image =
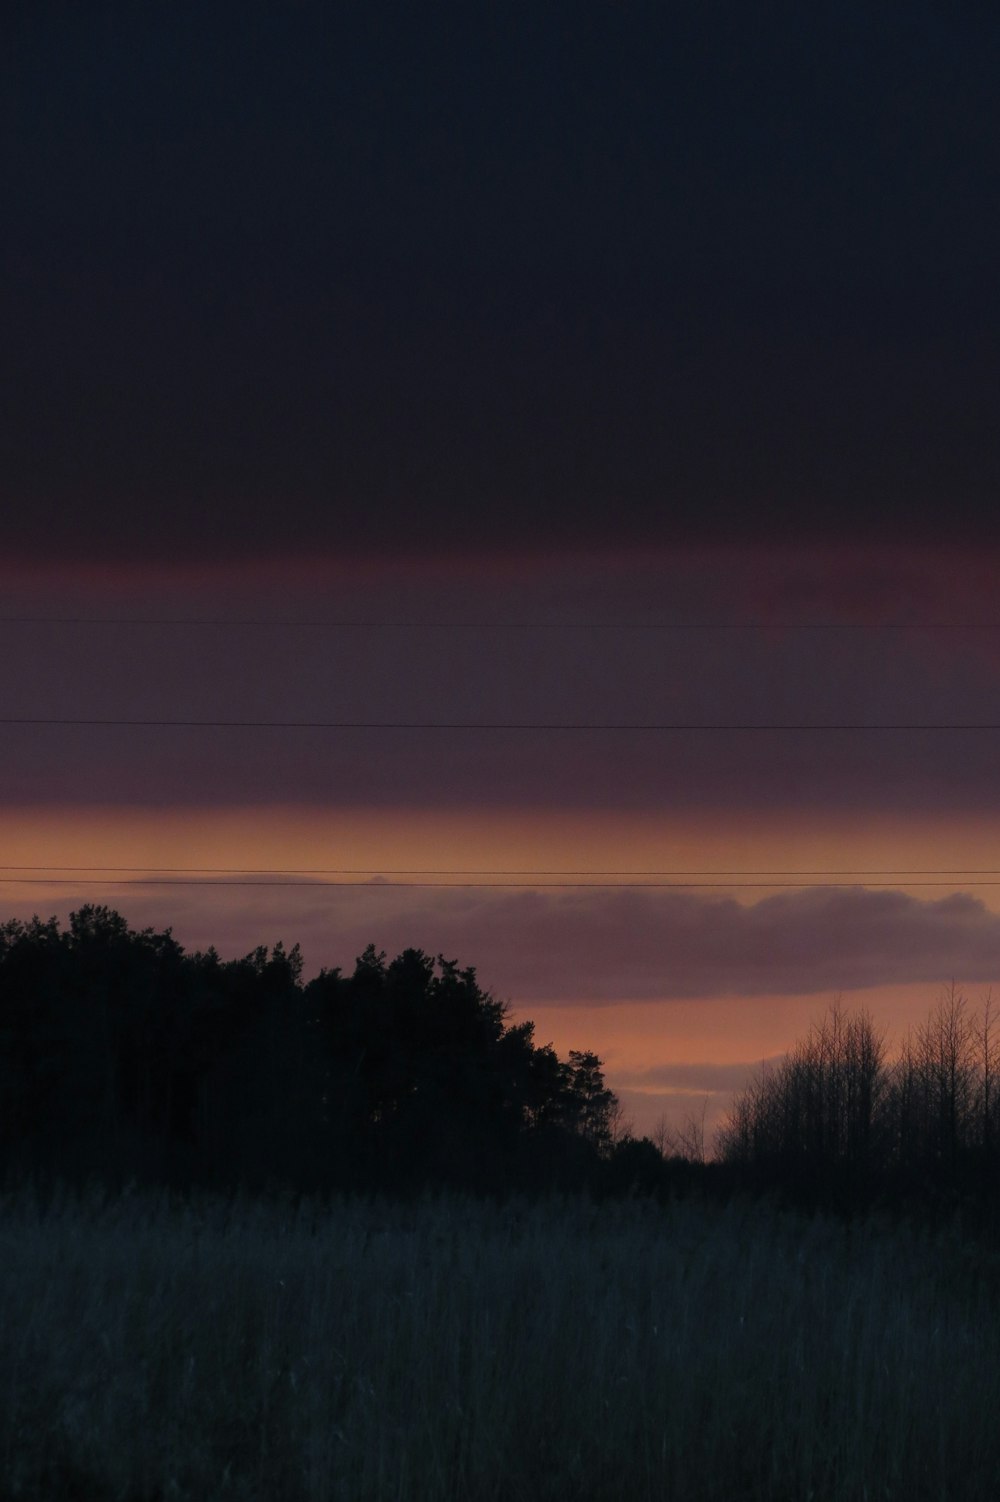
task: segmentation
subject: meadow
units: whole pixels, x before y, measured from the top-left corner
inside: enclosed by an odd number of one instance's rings
[[[280,1502],[586,1502],[737,1499],[979,1499],[1000,1496],[1000,1281],[994,1261],[952,1231],[790,1214],[762,1204],[570,1199],[496,1203],[438,1196],[412,1201],[189,1198],[144,1191],[116,1196],[96,1190],[8,1193],[0,1207],[0,1497],[105,1502],[224,1498]]]

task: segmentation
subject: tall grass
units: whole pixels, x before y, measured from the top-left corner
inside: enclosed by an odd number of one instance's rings
[[[266,1499],[270,1502],[444,1502],[688,1499],[974,1499],[1000,1496],[1000,1320],[994,1276],[950,1237],[897,1228],[796,1219],[759,1206],[557,1203],[492,1205],[454,1199],[390,1203],[175,1202],[158,1196],[79,1200],[64,1192],[45,1206],[24,1192],[3,1201],[0,1222],[0,1495],[6,1499]]]

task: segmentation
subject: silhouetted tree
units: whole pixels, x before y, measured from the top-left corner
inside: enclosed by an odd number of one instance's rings
[[[573,1052],[564,1063],[549,1045],[537,1046],[531,1022],[509,1023],[506,1006],[480,988],[473,968],[410,948],[392,960],[369,945],[349,976],[330,969],[303,986],[301,952],[262,946],[240,959],[223,963],[215,950],[187,955],[169,932],[135,931],[113,910],[88,905],[72,915],[65,931],[54,920],[6,923],[0,930],[0,1160],[4,1169],[47,1165],[65,1174],[102,1173],[218,1184],[397,1187],[433,1182],[481,1186],[582,1182],[611,1151],[618,1108],[595,1053]]]
[[[564,1107],[567,1119],[580,1136],[601,1155],[607,1155],[612,1148],[616,1098],[605,1083],[600,1060],[595,1053],[570,1050],[568,1064],[565,1068],[563,1093]]]
[[[847,1201],[877,1192],[929,1198],[944,1190],[997,1192],[995,1046],[991,1000],[987,997],[981,1014],[971,1015],[966,999],[952,985],[923,1023],[907,1036],[895,1064],[887,1062],[884,1038],[865,1011],[848,1017],[836,1003],[823,1021],[776,1066],[761,1071],[738,1096],[717,1139],[717,1153],[724,1165],[796,1191],[835,1188]]]

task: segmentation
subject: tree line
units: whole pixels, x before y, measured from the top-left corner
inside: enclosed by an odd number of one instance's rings
[[[796,1195],[826,1196],[848,1203],[896,1199],[994,1202],[1000,1181],[1000,1038],[996,1005],[988,993],[976,1010],[952,983],[924,1022],[909,1032],[897,1057],[890,1060],[885,1036],[865,1009],[849,1015],[838,1001],[778,1065],[762,1069],[737,1099],[716,1141],[717,1159],[732,1176],[783,1188]]]
[[[474,968],[409,948],[392,960],[370,945],[349,975],[332,968],[303,984],[300,948],[260,947],[239,960],[223,961],[214,949],[187,954],[169,931],[135,930],[112,908],[86,905],[62,929],[56,919],[8,922],[0,927],[0,1162],[5,1180],[25,1172],[253,1188],[290,1186],[305,1190],[419,1187],[430,1183],[486,1189],[571,1187],[595,1180],[629,1144],[615,1139],[620,1110],[595,1053],[579,1050],[561,1059],[550,1045],[536,1043],[532,1021],[512,1022],[506,1005],[479,987]]]
[[[332,968],[304,983],[301,950],[261,946],[239,960],[223,961],[214,948],[188,954],[169,931],[136,930],[108,906],[85,906],[62,929],[56,919],[0,924],[0,1184],[33,1177],[228,1188],[407,1192],[433,1185],[489,1192],[588,1189],[596,1193],[777,1192],[793,1200],[840,1206],[971,1203],[1000,1218],[1000,1034],[991,997],[976,1011],[953,986],[894,1059],[867,1011],[849,1014],[838,1003],[778,1065],[763,1069],[738,1096],[706,1162],[701,1131],[638,1139],[627,1128],[596,1053],[572,1049],[565,1060],[478,983],[475,969],[410,948],[392,959],[369,945],[349,974]]]

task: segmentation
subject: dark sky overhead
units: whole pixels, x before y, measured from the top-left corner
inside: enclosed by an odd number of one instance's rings
[[[268,557],[505,553],[766,539],[989,537],[998,478],[1000,183],[1000,13],[986,5],[763,4],[418,6],[182,3],[141,5],[20,5],[7,29],[3,69],[2,414],[0,476],[7,558],[115,558],[134,563]]]
[[[598,1047],[643,1127],[705,1088],[715,1117],[757,1059],[782,1053],[835,993],[867,1002],[898,1038],[946,983],[989,986],[1000,962],[1000,548],[994,519],[1000,487],[1000,6],[841,0],[401,5],[225,0],[15,1],[6,8],[0,76],[0,896],[0,920],[100,903],[228,956],[280,938],[303,942],[307,966],[349,965],[367,944],[453,954],[559,1047]]]

